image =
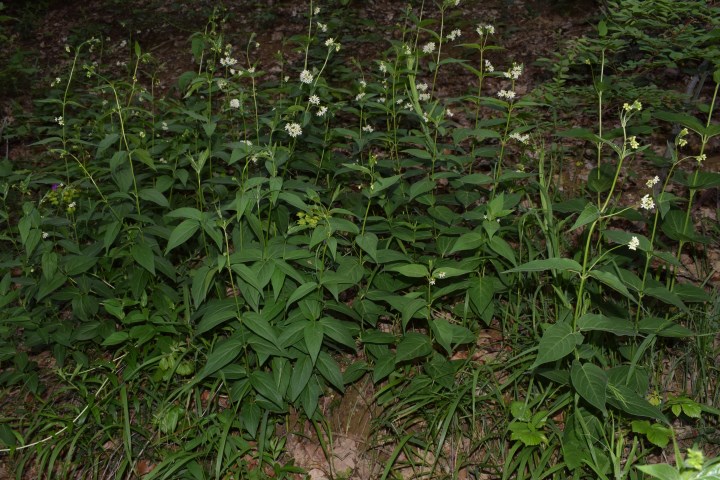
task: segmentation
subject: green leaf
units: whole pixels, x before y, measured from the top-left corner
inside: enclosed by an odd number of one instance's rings
[[[388,268],[387,271],[394,271],[408,277],[416,278],[429,277],[429,271],[425,265],[417,264],[407,264],[405,265],[397,266]]]
[[[449,253],[452,254],[461,251],[472,250],[476,250],[480,248],[484,243],[488,237],[484,233],[478,232],[472,231],[474,232],[469,232],[462,235],[457,239]]]
[[[345,322],[331,317],[323,317],[318,321],[322,324],[324,331],[324,335],[332,340],[353,350],[357,348],[352,334],[353,330],[357,332],[358,328],[349,322]]]
[[[295,291],[291,294],[286,303],[286,309],[290,307],[293,303],[305,297],[319,286],[316,282],[309,282],[299,286]]]
[[[531,261],[509,270],[503,273],[532,272],[550,270],[581,272],[583,267],[577,262],[571,259],[563,258],[551,258]]]
[[[629,321],[625,319],[617,317],[609,317],[599,314],[595,314],[587,313],[579,318],[577,322],[577,326],[580,331],[603,331],[612,333],[621,336],[632,336],[636,334],[633,324]]]
[[[508,428],[511,432],[511,440],[519,441],[526,446],[536,446],[549,441],[543,432],[533,428],[526,423],[514,421],[509,424]]]
[[[204,367],[197,375],[196,381],[199,381],[216,372],[234,360],[243,350],[243,343],[241,339],[236,337],[232,337],[226,340],[215,344],[212,351],[208,356]]]
[[[597,206],[593,203],[588,203],[580,214],[576,221],[570,229],[570,230],[574,230],[597,220],[600,216],[600,212]]]
[[[509,261],[514,265],[518,264],[517,263],[513,248],[503,239],[498,236],[492,236],[488,242],[488,246],[496,253]]]
[[[667,464],[656,464],[652,465],[642,465],[635,468],[659,480],[680,480],[683,478],[677,469]],[[701,478],[696,476],[694,479]]]
[[[369,255],[372,260],[377,263],[377,250],[378,238],[376,234],[369,232],[364,233],[364,234],[356,236],[355,240],[358,246]]]
[[[604,271],[600,270],[592,270],[589,272],[589,276],[598,280],[608,286],[612,288],[631,300],[635,301],[635,299],[628,290],[624,283],[615,275],[609,272]]]
[[[674,241],[693,242],[696,238],[696,236],[692,222],[685,222],[685,213],[678,210],[671,210],[666,215],[662,224],[662,231]]]
[[[645,420],[634,420],[632,423],[632,428],[633,432],[645,435],[650,442],[662,448],[666,447],[670,441],[673,431],[668,427],[655,423],[652,424]]]
[[[581,345],[584,339],[582,334],[572,331],[572,327],[566,323],[557,323],[550,326],[544,333],[538,344],[538,354],[535,361],[529,369],[533,369],[542,364],[558,360],[563,358],[573,351],[576,346]]]
[[[306,347],[314,364],[315,364],[323,342],[324,334],[324,329],[322,323],[315,321],[308,321],[303,330],[303,334]]]
[[[424,150],[416,149],[404,149],[406,150],[402,150],[402,152],[414,157],[426,160],[430,160],[432,159],[432,155],[428,152]]]
[[[276,332],[267,319],[264,318],[262,314],[255,312],[247,312],[242,319],[243,324],[254,333],[270,342],[277,347],[279,343]]]
[[[308,355],[300,354],[293,368],[293,374],[290,379],[289,394],[290,401],[295,402],[302,392],[307,386],[312,374],[314,361]]]
[[[649,334],[653,334],[664,337],[677,338],[686,338],[694,335],[693,331],[683,326],[677,324],[671,320],[655,317],[646,317],[638,322],[638,330],[643,333]]]
[[[205,308],[201,321],[198,324],[196,328],[195,334],[199,335],[211,330],[215,327],[230,319],[237,318],[237,306],[233,299],[226,299],[222,300],[211,300]]]
[[[428,336],[415,332],[407,332],[398,345],[396,351],[396,363],[400,363],[406,361],[426,356],[432,353],[432,342]]]
[[[174,228],[170,235],[165,253],[166,255],[173,249],[181,245],[191,238],[196,233],[200,226],[200,224],[197,220],[191,219],[186,219]]]
[[[460,344],[465,344],[474,342],[476,338],[470,330],[463,326],[452,324],[445,319],[439,318],[431,321],[431,325],[437,341],[446,351],[451,356],[454,347]]]
[[[606,387],[608,382],[608,378],[604,371],[599,367],[593,364],[589,363],[582,364],[577,361],[573,361],[570,375],[573,386],[579,395],[589,403],[598,409],[605,415],[607,414],[606,407]]]
[[[635,416],[654,418],[660,421],[667,423],[667,419],[658,408],[654,406],[630,388],[624,385],[608,383],[607,390],[609,394],[607,398],[607,403],[618,409]]]
[[[154,276],[155,274],[155,257],[151,248],[148,244],[141,240],[134,244],[131,248],[131,254],[133,258],[140,266],[144,268]]]
[[[429,192],[433,190],[436,185],[434,181],[427,179],[425,179],[418,182],[412,183],[409,189],[409,200],[412,200],[419,196]]]
[[[323,351],[321,351],[317,359],[316,365],[315,365],[320,374],[337,389],[342,393],[344,390],[344,383],[342,374],[337,363],[330,355]]]
[[[381,357],[376,360],[374,364],[373,375],[373,382],[376,383],[384,379],[392,373],[395,369],[395,356],[389,353]]]
[[[128,332],[124,331],[116,331],[109,335],[102,343],[103,346],[112,346],[120,344],[125,342],[129,337]]]
[[[56,252],[51,251],[43,252],[41,259],[41,265],[43,277],[47,280],[51,280],[57,270],[58,264],[58,256]]]
[[[249,377],[251,384],[257,393],[261,395],[279,409],[284,409],[284,404],[283,399],[279,392],[272,376],[269,372],[256,370]]]
[[[139,198],[148,201],[152,202],[162,207],[169,207],[169,203],[166,197],[162,193],[155,189],[143,189],[138,192]]]

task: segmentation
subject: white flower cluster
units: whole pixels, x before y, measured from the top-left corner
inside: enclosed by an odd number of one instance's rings
[[[371,125],[367,124],[361,129],[365,132],[370,133],[371,133],[375,130],[374,129]]]
[[[301,135],[302,134],[302,130],[301,126],[297,123],[292,122],[294,123],[287,123],[284,128],[290,137],[295,138]]]
[[[516,96],[515,92],[511,90],[506,90],[502,89],[497,93],[497,97],[504,98],[509,101],[509,100],[513,100]]]
[[[486,59],[484,62],[485,64],[485,68],[486,72],[492,73],[495,70],[494,67],[490,61]]]
[[[449,41],[453,41],[460,37],[462,33],[460,29],[453,29],[450,34],[447,35],[447,40]]]
[[[529,134],[521,134],[517,132],[514,132],[509,135],[509,137],[524,144],[528,144],[529,142]]]
[[[649,194],[647,194],[642,197],[640,207],[646,210],[650,210],[654,208],[655,206],[653,199],[651,198]]]
[[[637,249],[637,248],[640,244],[639,239],[635,236],[633,236],[629,242],[628,244],[628,248],[633,251]]]
[[[240,103],[239,99],[235,98],[234,98],[230,100],[229,104],[231,108],[236,109],[240,108]]]
[[[327,31],[327,24],[324,24],[320,22],[317,22],[317,26],[319,30],[320,29],[321,32],[326,33]]]
[[[300,81],[303,83],[308,84],[312,83],[314,77],[313,76],[308,70],[303,70],[300,75]]]
[[[649,188],[651,188],[655,185],[660,182],[660,180],[659,176],[656,176],[651,179],[650,179],[646,182],[646,186]]]
[[[429,88],[427,83],[417,83],[416,85],[416,89],[420,92],[426,92],[428,89]]]
[[[333,48],[337,53],[341,48],[341,44],[337,42],[334,41],[334,38],[328,38],[325,42],[325,46],[329,48],[329,49]]]
[[[220,59],[220,64],[224,67],[231,67],[237,64],[238,63],[237,59],[233,58],[228,55]]]
[[[522,75],[523,71],[523,66],[524,65],[513,62],[512,68],[508,70],[508,71],[503,74],[505,77],[514,80],[516,80]]]
[[[311,95],[308,100],[310,104],[315,105],[319,105],[320,101],[319,97],[316,95]]]
[[[428,54],[429,54],[433,53],[436,47],[436,46],[435,42],[429,42],[423,46],[422,49],[423,53]]]
[[[487,35],[491,35],[495,33],[495,29],[494,26],[487,24],[480,24],[476,29],[477,34],[482,37],[482,36]]]

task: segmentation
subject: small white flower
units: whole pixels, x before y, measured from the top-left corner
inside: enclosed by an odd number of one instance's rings
[[[441,272],[437,272],[437,278],[441,279],[445,278],[446,274],[444,271],[439,271]]]
[[[357,94],[355,98],[356,101],[360,101],[365,95],[365,92],[361,92]]]
[[[654,208],[655,206],[654,202],[650,195],[647,194],[642,197],[640,207],[646,210],[650,210]]]
[[[476,32],[477,32],[479,36],[487,35],[491,35],[495,33],[495,29],[494,26],[487,24],[481,24],[476,28]]]
[[[429,281],[429,285],[434,286],[436,282],[435,278],[430,278]]]
[[[42,232],[42,238],[45,239],[49,238],[49,233],[47,232]]]
[[[53,87],[57,85],[61,82],[61,78],[60,77],[56,77],[53,82],[51,82],[50,86]]]
[[[432,96],[428,93],[423,93],[419,94],[419,100],[422,101],[429,101],[431,97]]]
[[[633,236],[629,242],[628,244],[628,248],[633,251],[637,249],[637,248],[640,244],[639,239],[635,236]]]
[[[292,122],[294,123],[290,123],[286,124],[284,128],[290,137],[295,138],[301,135],[302,134],[302,130],[301,126],[297,123]]]
[[[698,163],[701,163],[707,159],[707,158],[706,154],[702,154],[695,157]]]
[[[167,131],[169,128],[167,122],[163,121],[161,124],[161,128],[163,131]]]
[[[240,103],[239,99],[235,98],[234,98],[230,100],[229,104],[231,108],[237,109],[240,107]]]
[[[384,62],[380,62],[379,67],[380,72],[384,74],[387,73],[387,67]]]
[[[416,89],[421,92],[424,92],[428,90],[428,88],[429,88],[427,83],[417,83],[416,85]]]
[[[408,110],[412,110],[413,107],[411,103],[407,102],[408,103],[405,103],[403,107]]]
[[[378,99],[378,103],[385,104],[387,99],[384,97],[379,97]]]
[[[372,133],[374,130],[374,128],[370,125],[368,124],[363,127],[362,128],[363,131],[368,133]]]
[[[510,100],[514,99],[516,95],[514,91],[510,90],[511,91],[505,90],[503,89],[498,92],[498,97],[503,98]]]
[[[313,79],[313,75],[307,70],[303,70],[300,75],[300,81],[303,83],[308,84],[312,83]]]
[[[318,15],[319,14],[321,10],[320,7],[315,7],[313,13],[314,15]]]
[[[435,42],[429,42],[422,47],[422,51],[427,54],[433,53],[435,49],[436,45]]]
[[[325,106],[321,106],[316,113],[317,116],[321,117],[325,115],[327,111],[327,107]]]
[[[456,30],[452,30],[450,34],[447,35],[447,40],[452,41],[453,41],[460,37],[462,33],[460,29],[454,29]]]
[[[494,67],[490,61],[486,59],[484,62],[486,71],[490,73],[494,72]]]
[[[324,24],[320,22],[317,22],[317,26],[323,33],[327,32],[327,24]]]
[[[660,180],[659,176],[655,176],[654,178],[650,179],[646,182],[646,186],[649,188],[651,188],[655,185],[660,182]]]
[[[628,143],[631,149],[638,149],[640,146],[638,141],[637,140],[636,136],[632,136],[628,138]]]
[[[243,144],[249,147],[251,147],[253,145],[251,141],[247,140],[239,140],[239,143]]]
[[[284,79],[284,83],[287,83],[290,79],[290,77],[289,76],[285,76]]]
[[[309,97],[309,103],[313,105],[319,105],[320,101],[319,97],[317,95],[313,95]]]
[[[524,144],[527,144],[529,140],[529,135],[527,134],[521,134],[517,132],[514,132],[509,135],[509,137],[520,142]]]
[[[247,69],[247,72],[251,74],[255,73],[255,67],[251,67]]]
[[[77,208],[76,207],[76,202],[74,201],[69,204],[68,203],[68,208],[71,209]]]
[[[141,138],[145,138],[145,134],[146,135],[144,131],[140,131],[139,133],[139,137]]]
[[[62,126],[64,125],[64,120],[62,116],[57,116],[59,117],[55,117],[55,122]]]
[[[453,116],[454,118],[454,113],[448,108],[446,108],[445,113],[445,115],[452,118]]]
[[[364,80],[360,80],[359,83],[361,87],[362,89],[363,87],[363,89],[367,87],[367,82]]]
[[[334,38],[328,38],[325,42],[325,46],[329,48],[334,46],[335,45]]]
[[[517,80],[521,75],[523,71],[523,66],[524,65],[513,62],[513,67],[503,74],[505,77],[513,80]]]

